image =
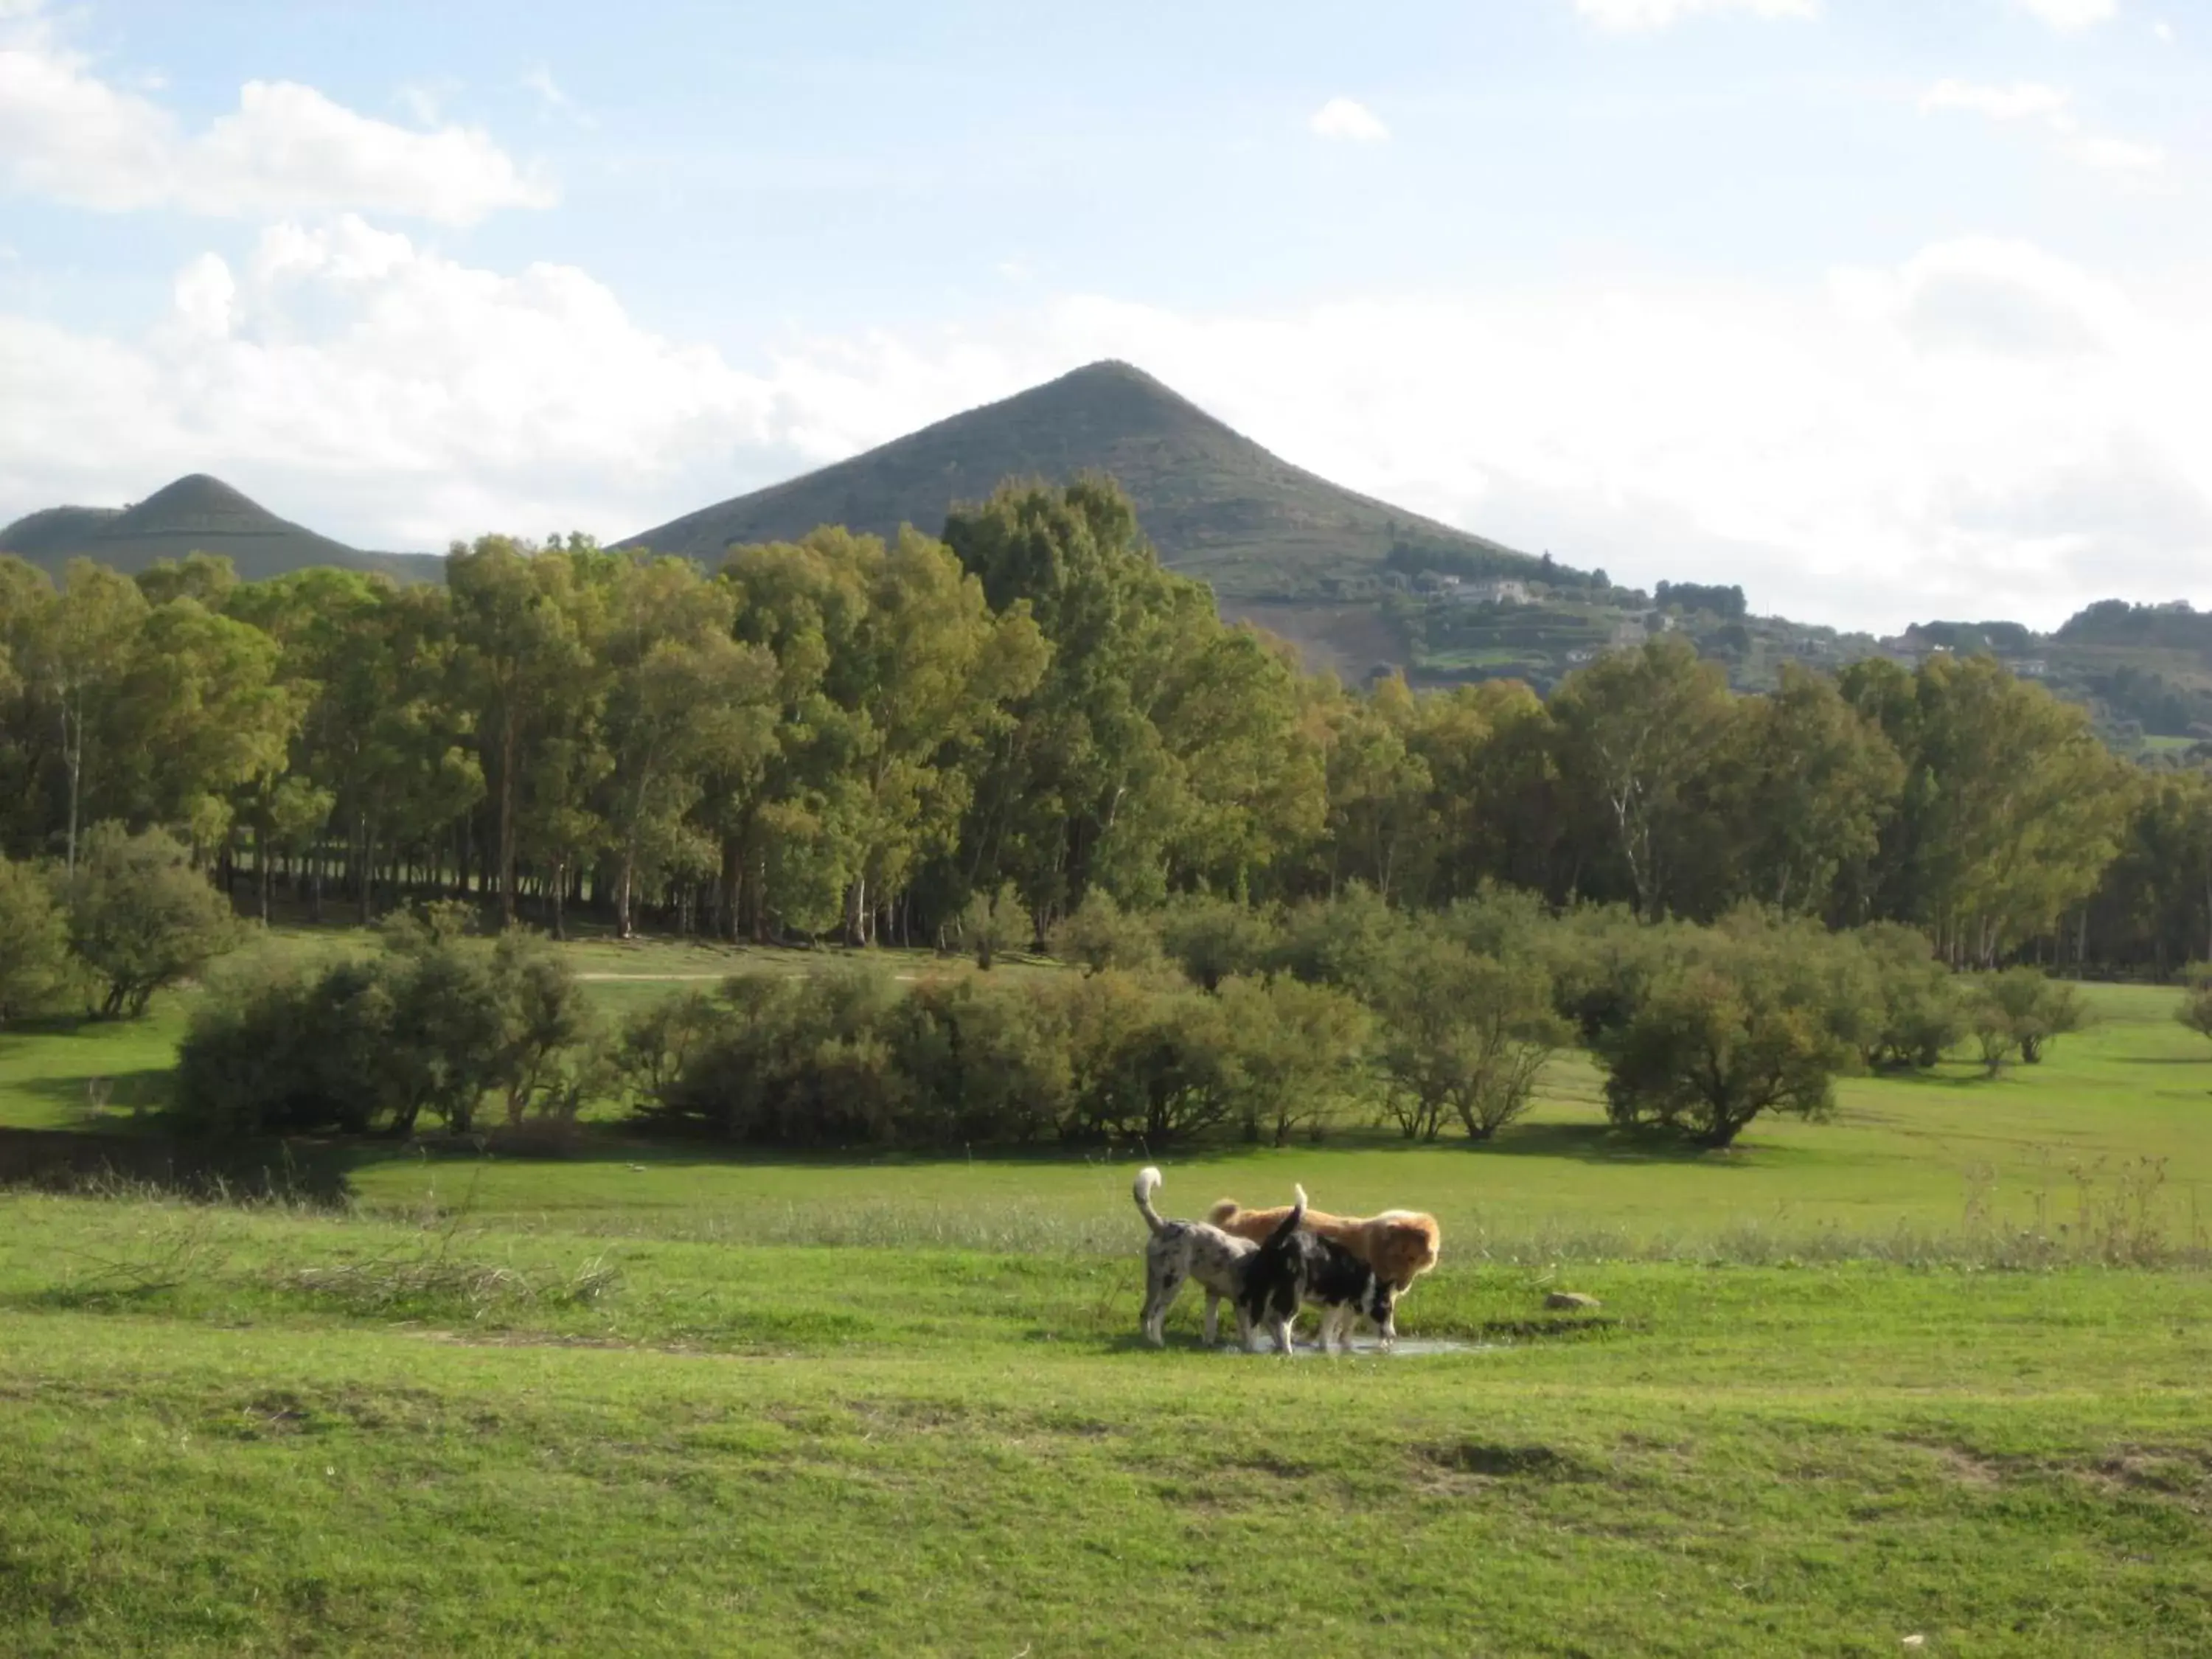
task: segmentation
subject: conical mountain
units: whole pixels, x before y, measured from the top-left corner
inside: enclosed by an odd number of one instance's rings
[[[887,536],[904,522],[935,534],[953,503],[981,500],[1008,477],[1064,482],[1087,470],[1111,473],[1132,495],[1144,530],[1167,564],[1210,580],[1225,599],[1286,595],[1326,579],[1373,570],[1399,540],[1476,556],[1502,570],[1536,562],[1499,545],[1346,489],[1282,460],[1139,369],[1113,361],[1097,362],[1002,401],[959,414],[842,462],[690,514],[631,538],[629,544],[712,561],[732,544],[793,539],[824,523]]]
[[[428,556],[362,552],[277,517],[230,485],[204,473],[179,478],[126,510],[65,506],[33,513],[0,530],[0,549],[58,573],[70,557],[86,557],[133,574],[165,558],[180,560],[195,550],[229,557],[241,580],[259,580],[313,566],[384,570],[404,580],[435,579],[441,572],[438,561]]]

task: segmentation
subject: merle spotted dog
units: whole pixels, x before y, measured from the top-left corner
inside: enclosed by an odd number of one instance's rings
[[[1243,1316],[1247,1322],[1264,1324],[1278,1334],[1278,1352],[1289,1352],[1289,1323],[1302,1305],[1321,1310],[1320,1348],[1349,1350],[1352,1322],[1362,1316],[1376,1326],[1383,1348],[1394,1344],[1395,1286],[1341,1245],[1302,1229],[1307,1200],[1303,1186],[1296,1188],[1296,1203],[1258,1249],[1246,1272]]]
[[[1163,1220],[1151,1202],[1163,1180],[1159,1170],[1148,1166],[1138,1172],[1132,1194],[1152,1235],[1146,1247],[1146,1291],[1139,1328],[1152,1346],[1164,1346],[1164,1320],[1187,1281],[1195,1280],[1206,1292],[1205,1340],[1210,1348],[1218,1341],[1218,1304],[1227,1299],[1236,1313],[1240,1346],[1249,1346],[1251,1323],[1244,1305],[1247,1271],[1261,1248],[1206,1223]],[[1286,1323],[1277,1345],[1287,1352],[1288,1335]]]

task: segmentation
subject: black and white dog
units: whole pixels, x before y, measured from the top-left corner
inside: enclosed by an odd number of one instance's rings
[[[1254,1321],[1247,1307],[1248,1273],[1265,1247],[1231,1235],[1208,1223],[1164,1220],[1151,1201],[1163,1182],[1159,1170],[1148,1166],[1139,1170],[1133,1184],[1133,1195],[1152,1235],[1146,1245],[1146,1291],[1140,1322],[1142,1334],[1153,1346],[1164,1346],[1164,1320],[1187,1281],[1195,1280],[1206,1292],[1205,1340],[1210,1348],[1218,1340],[1218,1316],[1220,1302],[1229,1300],[1237,1318],[1240,1346],[1249,1347]],[[1279,1352],[1290,1352],[1288,1316],[1273,1333]]]
[[[1364,1316],[1375,1325],[1383,1348],[1395,1343],[1395,1286],[1340,1244],[1305,1231],[1300,1226],[1308,1204],[1304,1189],[1298,1186],[1294,1207],[1258,1249],[1244,1273],[1245,1291],[1240,1312],[1241,1324],[1262,1323],[1277,1334],[1277,1352],[1290,1352],[1290,1323],[1303,1305],[1321,1310],[1319,1346],[1325,1352],[1334,1346],[1348,1352],[1353,1320]]]

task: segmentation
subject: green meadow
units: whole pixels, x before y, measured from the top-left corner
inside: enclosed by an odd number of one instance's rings
[[[195,1203],[118,1183],[94,1193],[0,1192],[0,1650],[11,1654],[599,1652],[1006,1655],[1157,1653],[2195,1655],[2212,1650],[2212,1045],[2172,1023],[2173,991],[2094,988],[2097,1024],[1993,1080],[1962,1061],[1922,1079],[1847,1079],[1831,1122],[1761,1121],[1731,1153],[1699,1156],[1606,1129],[1589,1067],[1562,1062],[1539,1109],[1485,1149],[1357,1134],[1279,1151],[1160,1154],[1168,1213],[1196,1214],[1217,1195],[1277,1203],[1297,1180],[1326,1208],[1419,1206],[1443,1223],[1444,1262],[1404,1304],[1401,1332],[1449,1351],[1282,1360],[1203,1351],[1195,1297],[1177,1307],[1164,1352],[1135,1341],[1142,1231],[1127,1198],[1136,1156],[757,1161],[631,1138],[605,1120],[565,1158],[382,1146],[342,1148],[343,1200]],[[169,1000],[145,1023],[0,1035],[0,1126],[149,1128],[187,1004]],[[726,971],[803,971],[794,956],[596,942],[573,948],[610,1010]],[[283,934],[275,949],[342,949],[343,935]],[[886,972],[941,972],[932,957],[882,953]],[[1597,1297],[1594,1311],[1547,1309],[1555,1289]]]

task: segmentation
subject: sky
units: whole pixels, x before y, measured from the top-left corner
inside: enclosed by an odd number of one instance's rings
[[[379,0],[0,0],[0,520],[61,502],[122,506],[187,471],[215,472],[283,515],[362,547],[427,550],[484,532],[629,534],[1107,356],[1133,362],[1290,460],[1359,490],[1624,582],[1738,582],[1757,611],[1887,632],[1916,619],[2011,617],[2048,628],[2095,598],[2212,602],[2212,13],[2205,0],[1219,0],[1075,8],[1012,0],[739,3]]]

